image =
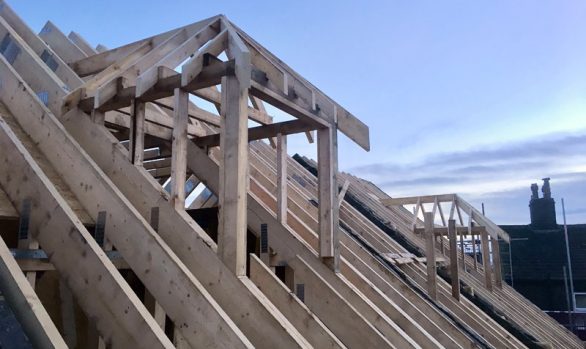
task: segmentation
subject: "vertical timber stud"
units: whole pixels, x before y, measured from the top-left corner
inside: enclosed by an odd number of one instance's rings
[[[171,198],[173,206],[177,209],[185,209],[185,192],[187,152],[187,141],[188,111],[189,93],[177,88],[174,91],[174,111],[173,115],[174,119],[173,126],[172,151],[171,178]]]
[[[145,105],[146,103],[133,99],[131,106],[131,116],[130,135],[129,154],[131,162],[138,166],[143,166],[144,148]]]
[[[452,291],[452,295],[455,299],[460,300],[459,276],[458,261],[458,250],[457,243],[456,224],[455,220],[451,219],[448,222],[449,254],[450,252],[450,274]]]
[[[477,257],[476,244],[477,238],[475,234],[471,234],[472,247],[473,261],[474,270],[476,271],[478,270],[477,263]]]
[[[481,227],[481,235],[480,233],[481,238],[482,252],[483,265],[485,277],[485,285],[488,290],[492,292],[491,266],[490,265],[490,254],[489,247],[488,234],[485,227]]]
[[[460,237],[460,242],[461,256],[460,254],[461,259],[461,263],[462,267],[465,272],[467,271],[465,261],[465,251],[464,238],[464,234],[461,234]]]
[[[334,126],[326,128],[318,129],[317,134],[318,160],[318,193],[319,205],[318,209],[319,213],[319,254],[323,261],[335,272],[339,271],[338,213],[336,173],[337,171],[337,130]]]
[[[95,224],[93,236],[97,243],[101,247],[106,251],[112,250],[111,244],[106,240],[105,233],[106,220],[107,216],[107,211],[99,211]],[[97,327],[95,322],[89,324],[93,333],[95,331],[97,338],[97,349],[106,349],[106,345],[104,340],[102,336],[97,333]],[[67,286],[62,282],[60,282],[60,289]],[[62,313],[65,314],[63,310]],[[65,326],[65,322],[63,325]],[[63,292],[62,295],[63,298]],[[63,301],[62,304],[63,307]]]
[[[165,325],[166,315],[163,309],[148,290],[145,290],[145,304],[150,313],[152,314],[155,320],[162,329],[165,330]],[[150,224],[153,229],[158,233],[159,229],[159,207],[152,207],[150,213]]]
[[[280,133],[277,136],[277,207],[277,219],[282,225],[286,225],[287,217],[287,136]]]
[[[218,253],[223,262],[238,276],[243,276],[246,272],[246,246],[247,212],[246,207],[248,176],[248,140],[247,115],[248,85],[242,84],[236,76],[223,76],[222,81],[221,127],[220,136],[221,155],[220,178],[220,214],[218,244]]]
[[[424,215],[425,238],[426,240],[426,252],[427,274],[427,282],[428,294],[433,300],[437,300],[436,277],[437,277],[436,270],[435,251],[434,220],[433,213],[427,211]]]
[[[502,278],[501,261],[499,241],[498,238],[491,238],[493,269],[495,281],[496,286],[500,289],[502,289]]]

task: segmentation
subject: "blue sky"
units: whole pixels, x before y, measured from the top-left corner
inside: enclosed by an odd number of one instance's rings
[[[220,13],[224,14],[258,41],[370,126],[372,151],[367,154],[344,137],[340,137],[340,169],[373,181],[393,196],[458,192],[478,206],[485,201],[488,215],[498,223],[527,223],[529,185],[546,176],[552,177],[552,189],[561,213],[560,197],[565,197],[569,223],[586,223],[586,38],[586,2],[577,0],[535,1],[352,1],[170,1],[10,1],[11,5],[36,32],[50,19],[65,32],[75,30],[92,43],[113,47]],[[314,157],[316,147],[295,136],[290,142],[290,149]]]

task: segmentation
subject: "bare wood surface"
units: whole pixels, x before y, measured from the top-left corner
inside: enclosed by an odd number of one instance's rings
[[[448,222],[448,236],[449,240],[450,260],[450,273],[452,292],[452,296],[459,301],[460,297],[459,272],[458,263],[458,255],[457,238],[455,226],[455,220],[451,219]]]
[[[3,219],[16,219],[18,218],[18,214],[12,203],[10,201],[5,192],[0,188],[0,218]]]
[[[55,325],[52,321],[35,292],[28,281],[2,238],[0,238],[0,291],[3,297],[8,301],[27,336],[31,342],[35,347],[44,349],[55,348],[61,349],[68,348],[66,344]]]
[[[246,111],[248,98],[247,90],[243,89],[236,77],[224,77],[222,85],[222,115],[221,138],[222,163],[220,175],[220,190],[219,194],[220,206],[220,212],[218,236],[218,252],[225,264],[237,275],[246,275],[246,194],[248,179],[247,125],[247,115]]]
[[[432,299],[437,300],[437,275],[436,271],[435,250],[435,236],[433,230],[433,213],[427,212],[424,217],[425,229],[426,252],[427,278],[427,286],[428,294]]]
[[[490,256],[490,251],[488,235],[486,231],[483,231],[480,235],[481,238],[482,250],[483,269],[485,278],[485,287],[492,293],[492,282]]]

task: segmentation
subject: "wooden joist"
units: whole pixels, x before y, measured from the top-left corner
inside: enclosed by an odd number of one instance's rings
[[[477,225],[470,227],[454,226],[454,232],[458,235],[470,236],[473,234],[479,234],[487,228]],[[434,227],[434,234],[437,236],[449,236],[449,227]],[[426,228],[415,228],[414,231],[417,234],[424,234]]]
[[[261,58],[265,63],[263,72],[264,78],[258,81],[261,85],[266,82],[268,77],[269,82],[273,76],[277,77],[278,81],[276,81],[277,89],[273,90],[274,93],[295,96],[296,104],[308,106],[310,110],[314,110],[323,120],[327,120],[336,124],[339,130],[367,151],[370,150],[369,130],[367,126],[353,115],[332,100],[300,76],[275,56],[255,41],[243,31],[239,28],[232,24],[235,27],[238,34],[243,40],[248,47],[253,47]],[[262,89],[255,92],[267,94],[266,89]]]
[[[106,238],[125,259],[115,260],[117,267],[130,268],[145,285],[148,306],[157,320],[152,320],[159,332],[167,313],[176,324],[175,346],[203,345],[221,347],[390,347],[413,348],[498,347],[523,348],[521,343],[463,296],[455,293],[461,282],[517,324],[524,320],[516,305],[529,313],[527,325],[538,340],[562,347],[569,342],[562,331],[554,328],[504,284],[489,292],[479,271],[470,268],[470,258],[462,253],[462,261],[457,256],[456,235],[482,235],[482,227],[500,237],[499,231],[456,195],[417,198],[415,216],[398,209],[385,209],[378,200],[383,196],[368,183],[354,181],[337,171],[337,129],[368,150],[368,128],[221,15],[98,54],[75,32],[66,37],[51,23],[43,35],[57,50],[53,51],[6,7],[0,6],[0,27],[21,50],[12,60],[12,66],[48,106],[44,109],[23,82],[24,92],[3,84],[0,99],[6,102],[26,131],[14,134],[27,148],[38,147],[33,157],[53,184],[61,182],[72,188],[62,207],[81,206],[73,214],[94,216],[107,206]],[[443,227],[432,227],[427,242],[442,242],[423,259],[407,253],[403,247],[350,205],[365,199],[369,209],[388,218],[383,222],[422,250],[425,243],[417,234],[418,213],[427,214],[423,204],[434,203],[427,215],[439,214]],[[220,199],[220,227],[218,245],[185,213],[182,194],[186,196],[185,175],[192,173],[207,186],[196,207],[211,207]],[[318,179],[286,156],[285,135],[318,129]],[[449,265],[452,285],[437,277],[432,301],[423,292],[439,263],[445,265],[444,246],[450,241]],[[250,278],[246,278],[246,230],[264,240],[260,260],[250,255]],[[263,104],[267,102],[294,116],[296,120],[273,124]],[[22,269],[33,272],[53,268],[71,270],[44,260],[21,260]],[[461,227],[447,226],[441,202],[452,202],[451,220],[457,212]],[[221,115],[201,109],[187,98],[188,92],[212,104]],[[174,172],[171,197],[149,173],[164,182]],[[144,163],[145,148],[153,146],[164,150]],[[159,224],[151,226],[153,208],[158,210]],[[254,140],[267,138],[277,150]],[[182,103],[173,103],[174,92],[181,96]],[[276,277],[285,268],[284,285]],[[248,129],[248,119],[262,125]],[[219,61],[220,53],[225,52],[227,62]],[[62,60],[71,62],[79,76]],[[181,64],[184,75],[173,70]],[[491,276],[490,260],[484,267]],[[458,271],[458,261],[467,272]],[[101,335],[106,325],[98,323]]]
[[[72,41],[86,56],[90,56],[98,53],[81,35],[74,31],[72,31],[67,35],[68,39]]]
[[[508,243],[510,239],[508,234],[497,225],[486,217],[465,200],[456,194],[444,194],[440,195],[417,196],[400,198],[386,198],[381,200],[382,204],[388,207],[408,205],[416,205],[416,213],[413,215],[416,220],[419,207],[423,208],[423,204],[428,203],[434,203],[434,208],[442,202],[449,202],[453,204],[450,212],[450,219],[452,219],[455,211],[458,213],[460,224],[463,224],[460,208],[468,214],[469,221],[486,227],[489,234],[494,238],[501,238]],[[443,218],[443,212],[441,214]]]
[[[285,314],[291,322],[315,348],[344,348],[345,346],[340,341],[304,303],[290,290],[277,277],[256,255],[250,254],[250,276],[252,281],[262,290],[275,306]]]
[[[25,276],[2,238],[0,238],[0,293],[9,303],[32,344],[36,347],[45,349],[54,348],[66,348],[67,346],[54,323],[53,323],[38,297]],[[1,195],[5,195],[0,188]]]
[[[205,43],[216,35],[218,34],[217,25],[217,19],[214,19],[192,36],[172,51],[163,57],[157,62],[140,74],[136,80],[136,97],[140,97],[157,83],[159,76],[159,67],[164,67],[175,68],[178,64],[182,62],[199,49]]]
[[[273,247],[278,256],[290,263],[298,255],[302,256],[306,262],[319,271],[319,275],[338,292],[375,328],[393,343],[402,343],[398,346],[409,347],[413,345],[413,340],[399,328],[371,301],[346,281],[342,280],[317,258],[316,252],[308,250],[305,243],[300,242],[288,229],[296,229],[297,234],[301,234],[305,237],[305,232],[298,229],[301,223],[298,218],[290,214],[288,218],[288,227],[285,227],[278,222],[272,212],[276,206],[276,201],[251,178],[251,189],[248,198],[248,228],[260,237],[260,225],[265,223],[272,237]],[[217,191],[218,185],[216,177],[219,170],[217,165],[208,157],[206,153],[194,144],[189,144],[188,149],[188,164],[193,170],[195,175],[205,183],[208,188]],[[335,315],[326,313],[319,316],[330,329],[336,324],[329,324],[324,318]],[[360,326],[359,323],[353,322],[354,326]],[[311,311],[317,312],[310,307]],[[336,335],[341,336],[335,331]]]
[[[35,209],[30,211],[30,225],[37,231],[36,238],[51,256],[51,261],[68,281],[68,285],[76,295],[78,300],[85,311],[95,317],[100,333],[115,345],[126,346],[147,346],[157,348],[170,348],[171,344],[166,338],[163,332],[154,322],[144,307],[110,262],[97,244],[35,162],[27,150],[1,117],[0,122],[0,142],[2,149],[11,150],[0,153],[1,161],[11,162],[10,169],[4,166],[0,167],[5,171],[17,171],[20,176],[11,176],[7,173],[2,173],[0,183],[13,202],[19,204],[26,198],[35,198]],[[4,88],[10,88],[8,81],[4,78]],[[6,62],[0,57],[0,67]],[[3,71],[3,76],[9,76]],[[109,299],[103,303],[102,299]]]
[[[48,47],[22,20],[7,4],[4,0],[0,0],[0,15],[13,30],[18,33],[19,37],[24,41],[37,56],[42,57],[46,63],[55,73],[70,89],[78,86],[78,81],[82,81],[78,77],[52,48]]]
[[[214,62],[204,68],[190,86],[191,91],[193,91],[220,83],[222,77],[233,74],[233,62]],[[141,96],[140,100],[144,102],[158,100],[163,98],[172,96],[176,88],[181,88],[180,75],[177,73],[170,72],[170,74],[164,74],[154,87]],[[101,105],[97,110],[104,111],[113,110],[128,107],[136,96],[136,86],[119,87],[116,97]],[[96,106],[96,99],[92,96],[82,97],[80,92],[74,91],[67,96],[63,103],[63,111],[65,112],[78,104],[81,109],[87,112],[91,112]],[[168,73],[170,71],[160,68]]]
[[[73,63],[71,65],[75,72],[81,77],[83,77],[101,72],[108,67],[116,63],[140,46],[147,42],[151,42],[153,46],[157,46],[161,43],[180,30],[201,27],[203,23],[209,23],[220,16],[214,16],[203,20],[153,36],[116,48],[99,53],[99,54],[87,57]]]
[[[16,210],[12,204],[4,191],[0,189],[0,219],[16,219],[18,218],[18,214]]]
[[[279,134],[284,136],[304,132],[318,128],[321,126],[302,120],[292,120],[260,126],[252,127],[248,129],[248,141],[251,141],[275,137]],[[202,147],[212,147],[220,145],[220,134],[212,134],[205,136],[196,138],[193,142]]]
[[[48,21],[41,30],[38,36],[45,41],[67,64],[69,64],[85,57],[85,53],[69,39],[50,21]]]
[[[71,183],[77,183],[79,177],[83,178],[82,185],[71,186],[72,190],[85,209],[93,216],[97,216],[99,211],[108,208],[108,218],[106,224],[107,237],[115,246],[146,286],[161,304],[172,319],[181,326],[182,333],[189,343],[216,343],[216,325],[208,325],[207,330],[205,324],[224,324],[221,328],[223,343],[245,347],[251,344],[209,295],[199,282],[129,203],[71,137],[66,132],[50,111],[40,104],[28,87],[23,90],[22,86],[27,86],[7,64],[2,71],[3,81],[2,98],[21,124],[25,124],[31,138],[38,144],[39,148],[63,178]],[[154,264],[165,263],[168,272],[160,273]],[[71,164],[67,159],[77,159],[72,170]],[[183,305],[178,305],[177,298],[183,300]],[[59,148],[59,154],[50,150]],[[193,326],[199,322],[202,326]],[[47,138],[47,133],[54,136]],[[188,328],[185,324],[191,324]]]
[[[282,345],[293,347],[299,346],[289,333],[293,332],[286,323],[279,322],[266,310],[261,301],[249,292],[239,280],[221,261],[215,252],[216,244],[187,214],[184,210],[176,210],[169,204],[170,198],[148,173],[130,164],[124,152],[124,148],[112,134],[104,127],[97,127],[82,113],[68,115],[64,121],[64,125],[91,156],[104,170],[109,177],[132,203],[143,217],[149,217],[152,205],[159,207],[159,234],[228,314],[257,348],[274,348]],[[205,164],[194,158],[189,150],[193,144],[188,142],[188,167],[192,168],[196,167],[205,170]],[[214,180],[217,189],[218,181],[218,172],[216,169]]]
[[[208,28],[211,23],[204,22],[198,27],[188,29],[181,29],[138,59],[131,65],[120,70],[120,72],[112,75],[107,81],[102,83],[96,87],[95,96],[95,108],[99,108],[113,98],[118,92],[116,80],[121,77],[127,80],[130,84],[134,83],[139,75],[144,71],[148,69],[175,50],[190,38],[191,36],[199,34],[201,35],[200,30]],[[200,47],[194,47],[195,52]]]
[[[389,340],[379,335],[376,335],[376,330],[349,302],[321,277],[319,273],[315,270],[305,261],[299,257],[290,261],[290,265],[295,271],[296,283],[303,283],[305,291],[304,302],[308,307],[313,312],[322,319],[329,328],[349,347],[392,348],[393,346]],[[356,336],[355,333],[370,334],[365,336]],[[324,298],[329,300],[328,303],[323,302]],[[331,311],[335,308],[335,312]]]

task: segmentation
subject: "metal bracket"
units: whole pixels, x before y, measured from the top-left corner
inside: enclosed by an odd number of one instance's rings
[[[31,207],[31,198],[27,198],[23,200],[21,205],[21,209],[19,221],[18,238],[20,240],[27,240],[29,237],[30,215]]]
[[[100,211],[98,214],[94,232],[94,238],[98,244],[98,245],[102,247],[104,246],[105,234],[106,215],[106,211]]]

